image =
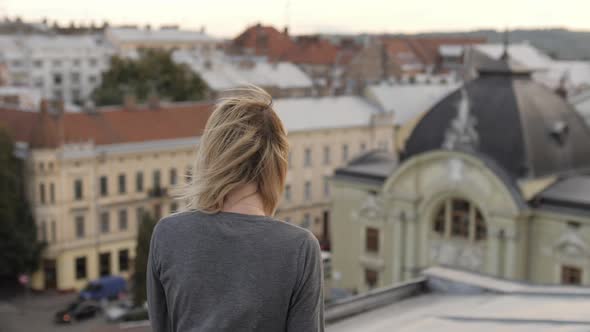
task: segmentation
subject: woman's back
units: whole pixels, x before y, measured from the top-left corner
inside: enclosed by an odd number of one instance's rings
[[[156,331],[323,331],[323,305],[320,250],[316,239],[309,231],[269,217],[226,212],[210,214],[195,211],[175,214],[159,222],[153,234],[148,265],[148,294],[150,318]]]

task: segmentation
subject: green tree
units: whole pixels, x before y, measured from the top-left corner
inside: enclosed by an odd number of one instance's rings
[[[14,151],[14,143],[6,131],[0,128],[0,276],[12,278],[21,273],[31,273],[39,267],[39,261],[44,244],[37,241],[37,229],[24,193],[23,161],[16,157]]]
[[[164,100],[177,101],[191,101],[204,99],[206,86],[199,76],[192,71],[187,65],[175,63],[172,59],[170,51],[147,49],[140,49],[138,59],[123,58],[116,56],[112,57],[109,70],[103,73],[101,85],[96,88],[91,96],[97,105],[122,105],[125,94],[133,94],[141,102],[147,100],[150,95],[154,93]]]
[[[136,306],[140,306],[144,304],[147,298],[146,291],[146,277],[148,257],[152,232],[158,220],[149,214],[145,213],[142,217],[138,232],[134,272],[133,295],[133,301]]]

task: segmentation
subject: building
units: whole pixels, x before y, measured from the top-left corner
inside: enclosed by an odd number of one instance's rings
[[[165,105],[157,109],[138,107],[134,109],[116,108],[95,110],[90,113],[56,113],[56,111],[26,112],[4,109],[0,111],[0,121],[14,137],[19,154],[25,158],[28,196],[38,228],[40,239],[48,242],[40,270],[32,276],[33,289],[56,288],[60,290],[81,289],[88,281],[104,275],[115,274],[129,276],[135,254],[136,233],[142,213],[150,213],[159,218],[179,209],[179,203],[170,198],[171,190],[184,180],[194,160],[195,147],[213,105],[206,103]]]
[[[252,83],[263,88],[276,98],[295,97],[307,97],[313,94],[314,88],[311,80],[308,75],[292,63],[280,61],[272,62],[263,59],[247,56],[236,57],[226,55],[220,52],[205,52],[180,50],[173,53],[174,62],[187,64],[206,83],[210,98],[215,99],[224,91],[241,87]]]
[[[590,178],[587,173],[590,168],[590,130],[581,118],[564,99],[531,79],[531,72],[511,63],[509,56],[480,66],[478,78],[469,82],[434,105],[416,124],[403,147],[399,163],[388,156],[375,152],[361,156],[336,171],[333,179],[332,254],[333,275],[339,275],[339,287],[359,292],[408,280],[430,266],[443,265],[505,279],[541,284],[563,284],[590,285],[590,267],[588,257],[590,242],[590,205],[587,198],[590,193]]]
[[[66,113],[44,102],[40,113],[0,108],[0,123],[14,138],[19,155],[25,159],[28,197],[38,226],[40,239],[48,243],[40,270],[32,276],[33,289],[55,288],[61,290],[80,289],[90,280],[109,274],[129,276],[135,254],[136,231],[142,213],[150,213],[158,218],[180,209],[182,202],[173,199],[175,187],[191,174],[198,140],[213,107],[212,103],[167,103],[91,109],[78,113]],[[393,146],[391,114],[386,113],[359,97],[334,97],[330,98],[288,98],[274,100],[275,108],[285,124],[291,146],[290,165],[284,199],[278,209],[278,217],[310,229],[321,239],[324,247],[329,247],[326,235],[330,230],[331,191],[328,180],[334,168],[341,166],[358,154],[371,149],[391,150]]]
[[[574,95],[581,92],[590,86],[590,62],[586,61],[565,61],[552,59],[551,57],[529,43],[510,44],[508,47],[508,53],[511,59],[514,63],[527,68],[533,71],[533,79],[541,83],[554,90],[563,89],[570,95]],[[503,53],[504,44],[480,44],[474,46],[463,53],[466,58],[465,62],[470,69],[470,76],[475,76],[476,69],[480,61],[486,62],[490,59],[499,60]],[[446,47],[450,46],[444,44],[441,48]],[[457,46],[454,48],[462,48],[462,46]]]
[[[523,332],[554,331],[587,331],[590,325],[587,313],[590,308],[590,289],[581,287],[561,286],[540,286],[492,278],[478,274],[437,267],[426,270],[420,277],[403,284],[376,290],[327,305],[325,315],[328,332],[346,332],[359,331],[372,332],[395,331],[409,332],[492,331]]]
[[[0,57],[6,66],[9,79],[6,85],[39,89],[43,98],[61,100],[68,104],[82,104],[91,94],[94,89],[100,84],[102,72],[108,69],[114,50],[103,41],[102,37],[89,35],[79,36],[29,35],[24,36],[12,35],[1,35],[0,40]]]
[[[283,200],[278,209],[277,216],[282,219],[311,229],[322,242],[324,247],[329,246],[332,195],[329,180],[335,168],[345,165],[349,161],[366,151],[377,149],[393,156],[393,121],[390,113],[384,112],[360,97],[348,96],[335,97],[278,99],[274,101],[274,107],[286,126],[291,150],[289,158],[289,168]]]
[[[117,50],[121,54],[132,54],[137,50],[143,48],[148,48],[170,50],[178,49],[207,51],[216,49],[221,41],[205,33],[204,28],[199,31],[181,30],[176,26],[164,26],[159,29],[153,29],[149,26],[143,29],[135,27],[114,27],[105,29],[104,36]]]

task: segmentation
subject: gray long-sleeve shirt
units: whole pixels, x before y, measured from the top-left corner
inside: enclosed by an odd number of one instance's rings
[[[269,217],[223,212],[211,214],[194,211],[171,215],[158,223],[152,236],[147,273],[147,290],[150,319],[154,332],[175,331],[183,332],[192,331],[264,331],[314,332],[324,330],[323,313],[323,288],[321,255],[318,242],[310,231]]]

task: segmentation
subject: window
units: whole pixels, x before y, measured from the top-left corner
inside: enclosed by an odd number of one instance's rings
[[[78,59],[74,59],[72,63],[74,65],[72,66],[78,67],[80,64],[80,60]]]
[[[579,267],[569,266],[562,266],[561,269],[561,283],[565,285],[581,285],[582,279],[582,271]]]
[[[173,213],[177,212],[178,208],[178,203],[176,202],[172,202],[170,205],[170,213]]]
[[[75,272],[76,278],[77,280],[84,279],[85,279],[87,275],[86,258],[84,255],[83,257],[79,257],[75,258]]]
[[[141,172],[137,172],[136,175],[136,190],[137,192],[141,192],[144,190],[143,177],[143,173]]]
[[[120,209],[118,213],[118,218],[119,230],[124,231],[128,229],[128,220],[127,209]]]
[[[71,82],[71,83],[76,84],[80,83],[80,73],[78,72],[73,72],[70,74]]]
[[[306,181],[304,185],[304,200],[306,201],[310,201],[311,199],[312,194],[311,191],[311,183],[310,181]]]
[[[285,189],[284,198],[286,202],[291,202],[292,196],[292,191],[290,183],[285,186]]]
[[[51,221],[51,242],[56,242],[56,223],[53,219],[53,221]]]
[[[324,177],[324,181],[323,186],[324,195],[325,197],[329,197],[330,195],[330,182],[328,176]]]
[[[88,80],[90,84],[92,84],[96,83],[97,79],[96,80],[96,76],[92,75],[88,77]]]
[[[302,223],[302,227],[305,228],[309,228],[311,225],[311,217],[309,213],[305,213],[304,216]]]
[[[35,60],[34,62],[34,66],[38,68],[42,67],[43,65],[43,61],[41,60]]]
[[[126,179],[125,174],[120,174],[118,177],[118,188],[119,194],[124,194],[126,191]]]
[[[85,235],[85,224],[84,217],[82,216],[76,216],[75,221],[76,238],[83,238]]]
[[[62,61],[60,60],[53,60],[52,65],[55,67],[61,67]]]
[[[485,224],[485,222],[481,213],[479,210],[476,210],[475,215],[475,239],[476,241],[485,240],[487,237],[487,228]]]
[[[83,198],[83,184],[81,179],[76,179],[74,182],[74,199],[77,200],[82,200]]]
[[[344,144],[342,147],[342,161],[344,162],[348,161],[349,155],[349,149],[347,144]]]
[[[462,200],[458,199],[454,199],[451,204],[452,208],[451,213],[451,235],[457,237],[469,238],[469,224],[470,223],[469,216],[469,202]]]
[[[323,151],[323,163],[324,165],[328,165],[331,163],[331,159],[330,148],[329,146],[324,146]]]
[[[109,212],[105,211],[100,213],[100,229],[102,234],[108,233],[110,230],[110,217]]]
[[[445,231],[446,213],[446,201],[442,204],[442,208],[439,209],[436,216],[435,217],[434,224],[434,228],[433,226],[435,232],[441,235],[444,235]]]
[[[128,271],[129,269],[129,250],[127,249],[122,249],[124,250],[119,250],[118,255],[119,267],[119,271],[121,272]]]
[[[41,241],[43,242],[47,242],[47,235],[46,222],[44,221],[43,220],[40,224],[41,228],[40,232],[41,237]]]
[[[186,183],[190,183],[192,176],[192,165],[191,167],[190,165],[186,167],[186,180],[185,178]]]
[[[434,215],[432,230],[440,236],[449,236],[446,234],[450,232],[450,236],[465,239],[471,241],[479,241],[487,239],[487,228],[485,220],[480,210],[474,204],[464,199],[452,198],[446,200],[440,205]]]
[[[177,183],[177,172],[175,168],[171,168],[173,169],[170,169],[170,175],[169,173],[170,179],[170,184],[172,185],[176,185]]]
[[[159,170],[155,170],[153,173],[153,188],[160,188],[161,182],[161,175]]]
[[[304,167],[311,167],[312,163],[312,152],[310,148],[306,148],[304,151]]]
[[[143,219],[144,212],[144,208],[142,207],[137,207],[136,209],[137,227],[139,230],[139,226],[140,226]]]
[[[55,85],[61,85],[63,80],[62,75],[58,73],[54,73],[53,76],[53,81]]]
[[[386,141],[380,141],[379,144],[379,149],[383,151],[388,151],[388,142]]]
[[[89,61],[89,65],[92,67],[97,65],[97,59],[94,58],[90,58]]]
[[[50,203],[53,204],[55,203],[55,185],[52,181],[52,183],[50,183],[49,198]]]
[[[81,103],[81,93],[80,89],[72,89],[72,99],[76,102]]]
[[[376,287],[378,282],[378,272],[374,270],[370,269],[365,269],[365,282],[369,289],[372,289]]]
[[[108,180],[106,176],[101,176],[99,181],[100,191],[100,195],[103,197],[108,195]]]
[[[366,144],[365,142],[361,142],[360,147],[360,152],[362,153],[366,151]]]
[[[45,185],[42,183],[40,183],[39,186],[40,204],[45,204]]]
[[[379,251],[379,230],[376,228],[371,227],[367,227],[366,230],[366,250],[367,252],[378,253]]]

